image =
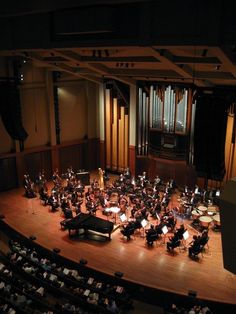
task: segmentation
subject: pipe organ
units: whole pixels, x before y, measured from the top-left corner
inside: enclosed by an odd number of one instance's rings
[[[129,140],[129,119],[128,110],[127,106],[123,103],[121,99],[117,97],[116,93],[114,93],[112,89],[106,88],[105,91],[105,130],[106,164],[106,168],[110,170],[122,172],[128,167]]]
[[[169,153],[171,148],[178,150],[181,144],[185,143],[185,150],[189,149],[186,146],[193,137],[193,128],[195,113],[193,103],[193,93],[192,88],[167,85],[150,85],[152,86],[138,87],[138,116],[137,143],[138,155],[147,155],[149,152],[151,147],[156,147],[160,152],[164,148],[169,148]],[[152,145],[152,140],[154,140],[154,145]]]

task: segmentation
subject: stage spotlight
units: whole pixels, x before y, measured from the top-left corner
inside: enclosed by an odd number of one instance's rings
[[[114,274],[116,277],[121,278],[122,278],[124,274],[122,272],[118,271],[117,270]]]
[[[58,248],[53,248],[53,252],[57,254],[58,254],[62,251]]]
[[[85,265],[89,262],[85,259],[80,259],[79,264],[81,265]]]

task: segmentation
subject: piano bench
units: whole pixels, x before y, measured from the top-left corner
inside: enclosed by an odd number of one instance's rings
[[[68,222],[72,219],[71,218],[69,219],[65,219],[60,222],[61,228],[63,230],[65,230],[65,227],[67,223]]]

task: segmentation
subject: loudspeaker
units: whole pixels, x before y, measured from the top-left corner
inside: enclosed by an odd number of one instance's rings
[[[197,297],[197,292],[192,290],[189,290],[188,292],[188,296],[195,297]]]
[[[58,248],[54,248],[53,251],[54,253],[59,254],[61,250]]]
[[[121,278],[122,278],[124,274],[121,272],[118,271],[114,273],[116,277]]]
[[[220,210],[221,228],[222,243],[223,251],[223,258],[224,268],[233,273],[236,274],[236,239],[235,234],[236,212],[236,178],[232,178],[226,185],[221,195],[220,200],[220,204],[221,212]]]
[[[81,265],[85,265],[89,262],[85,259],[80,259],[79,264]]]

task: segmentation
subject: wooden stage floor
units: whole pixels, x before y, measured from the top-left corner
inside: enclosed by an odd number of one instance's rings
[[[23,189],[18,189],[0,193],[0,214],[5,214],[5,221],[12,227],[26,236],[35,235],[39,244],[49,249],[57,247],[61,249],[61,255],[76,261],[85,258],[88,262],[89,267],[96,269],[109,274],[114,274],[115,271],[120,271],[124,273],[124,279],[151,287],[169,291],[180,294],[187,295],[189,290],[197,291],[197,295],[199,298],[236,304],[236,276],[227,271],[223,267],[221,237],[220,233],[210,232],[209,250],[199,262],[189,259],[187,252],[177,250],[175,255],[168,254],[165,246],[157,246],[154,244],[153,248],[148,248],[145,243],[145,239],[138,234],[135,239],[127,242],[121,236],[119,229],[112,234],[112,241],[100,242],[89,240],[69,239],[67,231],[61,231],[59,222],[63,219],[60,215],[60,212],[53,213],[49,212],[49,207],[45,207],[41,205],[39,199],[28,199],[23,196]],[[188,227],[191,237],[196,232]]]

